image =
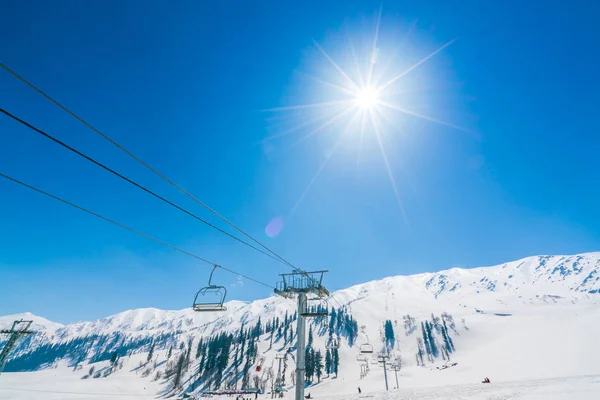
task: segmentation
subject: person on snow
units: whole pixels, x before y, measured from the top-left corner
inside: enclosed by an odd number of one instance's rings
[[[361,389],[362,388],[358,387],[358,393],[361,394],[362,392],[361,393]]]

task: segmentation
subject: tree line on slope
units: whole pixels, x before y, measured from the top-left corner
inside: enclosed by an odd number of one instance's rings
[[[431,314],[431,320],[421,321],[421,336],[417,338],[417,351],[416,355],[417,365],[424,366],[426,360],[433,364],[435,359],[441,356],[443,360],[450,360],[450,354],[456,350],[452,339],[449,333],[447,321],[454,327],[454,323],[452,318],[449,314],[444,313],[441,318]],[[441,337],[441,343],[436,336],[436,334]]]

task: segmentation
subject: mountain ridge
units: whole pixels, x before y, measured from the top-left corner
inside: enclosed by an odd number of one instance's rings
[[[358,284],[334,292],[332,306],[338,302],[345,305],[359,301],[374,291],[389,290],[393,287],[403,288],[405,293],[420,295],[428,302],[440,298],[447,300],[458,300],[475,295],[515,296],[522,299],[524,295],[533,298],[524,288],[537,287],[549,293],[535,293],[535,296],[556,296],[556,298],[578,298],[600,294],[600,251],[570,255],[541,255],[527,257],[497,265],[471,268],[462,268],[454,267],[436,272],[427,272],[410,275],[395,275]],[[92,321],[81,321],[65,324],[54,322],[28,312],[0,317],[0,326],[4,326],[17,319],[34,319],[34,324],[51,334],[61,330],[67,331],[69,335],[82,335],[98,329],[132,332],[149,331],[215,323],[214,313],[195,313],[189,308],[177,310],[165,310],[150,307],[127,310]],[[228,315],[247,308],[261,308],[256,306],[262,305],[263,310],[276,309],[278,303],[284,303],[283,299],[274,295],[267,298],[244,302],[235,300],[227,301]],[[155,320],[164,321],[169,319],[176,321],[172,324],[151,324]],[[283,307],[283,311],[292,311],[296,308],[288,301],[291,306]]]

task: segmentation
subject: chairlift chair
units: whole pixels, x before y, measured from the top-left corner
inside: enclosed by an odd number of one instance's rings
[[[317,303],[317,306],[312,306],[309,302],[307,298],[304,302],[302,309],[303,310],[300,314],[304,317],[310,318],[313,317],[327,317],[329,314],[327,304],[325,300],[321,302]]]
[[[193,304],[193,310],[199,312],[220,312],[228,310],[224,305],[227,292],[226,287],[212,284],[212,279],[214,272],[219,266],[215,264],[209,278],[208,286],[201,288],[196,294]]]
[[[361,344],[360,347],[360,352],[363,354],[371,354],[375,351],[373,351],[373,346],[367,342],[368,343]]]

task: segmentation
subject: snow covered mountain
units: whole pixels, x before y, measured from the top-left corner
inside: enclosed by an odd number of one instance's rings
[[[360,368],[356,361],[360,344],[370,343],[376,352],[391,347],[384,326],[387,320],[393,327],[393,351],[402,354],[404,371],[416,379],[423,374],[414,358],[419,350],[417,338],[422,334],[421,322],[432,323],[436,331],[432,340],[443,344],[446,339],[441,323],[448,322],[447,332],[456,348],[452,357],[468,370],[484,366],[499,376],[516,366],[493,360],[499,357],[521,363],[514,352],[523,352],[522,345],[506,343],[511,340],[527,344],[529,366],[544,376],[551,374],[542,353],[555,345],[543,332],[552,329],[565,344],[553,351],[565,360],[553,370],[565,374],[578,369],[571,358],[586,359],[600,354],[584,354],[578,343],[592,335],[600,334],[600,324],[592,324],[578,315],[598,315],[597,302],[600,298],[600,252],[571,256],[535,256],[497,266],[471,269],[454,268],[444,271],[407,276],[396,276],[361,284],[335,292],[328,304],[330,309],[344,310],[346,321],[335,325],[335,335],[340,335],[340,376],[358,377]],[[246,328],[245,337],[251,338],[250,330],[262,321],[260,332],[254,338],[258,353],[247,357],[255,364],[274,365],[275,355],[285,353],[294,348],[295,340],[273,330],[274,325],[288,319],[292,331],[296,329],[291,319],[296,307],[293,301],[274,296],[248,303],[233,301],[227,303],[228,312],[220,313],[196,313],[189,309],[170,311],[151,309],[129,310],[100,320],[62,325],[28,314],[0,317],[0,327],[20,318],[35,320],[33,328],[40,333],[28,338],[19,346],[7,366],[7,371],[44,369],[65,362],[72,367],[108,362],[116,352],[142,363],[151,347],[157,347],[153,371],[168,373],[167,356],[173,349],[184,354],[202,346],[201,341],[215,340],[224,333],[231,334],[233,339],[231,355],[245,349],[237,339]],[[315,335],[313,347],[325,351],[325,344],[331,331],[331,318],[313,319],[309,325]],[[180,387],[189,392],[207,386],[199,377],[200,359],[189,361],[192,365],[185,375],[187,384]],[[242,364],[229,359],[224,372],[229,383],[240,385],[243,378],[232,371]],[[329,380],[316,385],[342,391],[347,390],[340,380]],[[431,361],[423,363],[430,367],[439,366],[443,358],[431,357]],[[380,382],[380,372],[373,372],[365,381]],[[344,328],[353,321],[360,327],[359,331]],[[499,344],[493,349],[486,348],[486,342]],[[564,330],[565,321],[570,321],[572,329]],[[293,356],[287,371],[293,370]],[[172,382],[163,378],[165,387]]]

